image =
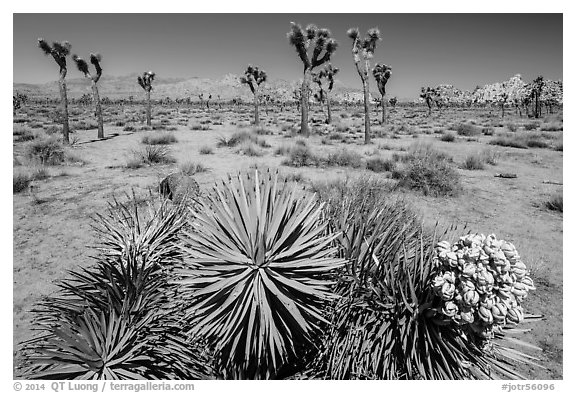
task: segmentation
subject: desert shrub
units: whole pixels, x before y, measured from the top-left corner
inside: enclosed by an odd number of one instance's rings
[[[250,141],[245,141],[240,147],[237,151],[237,153],[240,153],[247,156],[254,157],[260,157],[266,154],[262,151],[258,149],[254,143]]]
[[[366,160],[366,169],[370,170],[374,172],[392,172],[395,167],[395,162],[390,159],[384,159],[380,157],[374,157]]]
[[[14,173],[13,176],[13,193],[19,193],[25,190],[27,190],[32,180],[31,176],[29,174],[18,172],[20,173]]]
[[[516,132],[518,129],[518,125],[516,123],[512,123],[510,122],[506,124],[506,128],[507,127],[509,131],[514,132]]]
[[[443,133],[441,137],[440,138],[441,141],[446,142],[454,142],[456,138],[454,134],[452,133]]]
[[[126,125],[123,129],[123,131],[128,132],[132,132],[136,130],[134,126],[130,125]]]
[[[481,156],[477,154],[471,154],[473,155],[468,155],[465,159],[462,165],[462,168],[468,170],[480,170],[484,169],[484,162]]]
[[[554,148],[555,151],[563,151],[563,144],[562,142],[560,143],[555,145]]]
[[[311,149],[305,146],[296,145],[289,150],[289,157],[285,159],[282,163],[283,165],[295,167],[313,166],[317,166],[322,162],[321,158],[315,155],[311,150]]]
[[[549,147],[548,143],[544,140],[541,139],[537,136],[533,136],[531,135],[526,137],[525,142],[526,146],[530,148],[545,148]]]
[[[490,165],[497,165],[497,161],[499,157],[499,153],[491,149],[485,149],[482,153],[482,160],[486,163]]]
[[[260,126],[261,127],[254,128],[253,132],[258,135],[273,135],[273,132],[270,130],[264,127]]]
[[[64,148],[61,142],[55,137],[48,137],[50,138],[37,139],[30,143],[26,148],[26,155],[28,159],[39,163],[42,165],[58,165],[64,162],[66,156]]]
[[[461,189],[460,177],[457,171],[453,168],[452,159],[443,153],[436,151],[430,146],[416,147],[411,153],[404,156],[405,164],[403,168],[396,169],[393,173],[393,177],[399,179],[398,186],[404,188],[422,191],[425,195],[440,196],[450,196],[458,194]]]
[[[563,124],[559,122],[555,122],[551,123],[543,123],[540,128],[541,131],[562,131],[563,129]]]
[[[480,135],[482,131],[481,128],[475,125],[467,123],[460,123],[455,126],[454,126],[450,128],[458,132],[456,133],[461,136],[475,136]]]
[[[39,137],[38,133],[28,128],[24,127],[14,127],[13,134],[16,138],[15,139],[16,142],[24,142],[33,140]]]
[[[147,145],[141,149],[133,152],[134,158],[132,162],[135,166],[137,162],[148,165],[159,164],[164,164],[173,163],[176,161],[172,155],[169,149],[164,145]]]
[[[528,123],[525,123],[524,126],[525,129],[530,131],[531,130],[536,130],[540,125],[540,123],[538,122],[532,122]]]
[[[200,163],[190,162],[192,161],[188,161],[181,164],[180,164],[179,168],[180,172],[189,176],[192,176],[199,173],[203,173],[209,171],[209,169]]]
[[[213,151],[211,147],[209,146],[203,146],[199,149],[199,153],[203,155],[206,155],[213,154]]]
[[[174,143],[178,142],[177,141],[177,139],[173,133],[165,132],[167,133],[162,133],[155,135],[147,135],[142,138],[141,142],[145,144],[154,145],[166,145]]]
[[[281,145],[274,150],[274,154],[277,155],[285,155],[289,154],[292,148],[291,146],[284,144]]]
[[[222,136],[219,137],[217,143],[217,147],[234,147],[246,141],[251,141],[256,143],[259,140],[256,136],[247,131],[237,131],[232,134],[229,138]]]
[[[359,168],[362,166],[362,156],[356,152],[345,149],[338,150],[340,151],[329,153],[329,154],[324,163],[328,166],[337,166]]]
[[[493,127],[487,126],[489,127],[482,127],[481,131],[483,135],[490,136],[494,135],[495,131]]]
[[[523,149],[527,149],[528,147],[526,144],[525,140],[517,138],[518,137],[510,137],[501,135],[490,141],[489,144],[493,145],[497,145],[506,147],[510,147]]]
[[[549,209],[555,211],[563,212],[563,194],[559,193],[554,195],[550,197],[550,199],[545,202],[545,206]]]

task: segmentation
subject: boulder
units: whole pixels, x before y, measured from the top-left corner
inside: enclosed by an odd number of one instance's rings
[[[200,193],[199,185],[194,179],[193,177],[182,173],[174,173],[169,175],[161,181],[159,188],[159,192],[165,197],[177,203],[179,203],[186,199],[192,198],[193,199],[198,197]]]

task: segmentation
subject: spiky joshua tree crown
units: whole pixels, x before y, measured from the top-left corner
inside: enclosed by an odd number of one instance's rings
[[[38,46],[43,50],[46,55],[51,55],[59,66],[65,69],[66,67],[66,58],[70,53],[71,48],[71,44],[67,41],[57,42],[53,42],[52,47],[42,38],[38,38]]]
[[[388,81],[391,76],[391,72],[392,68],[385,64],[381,64],[377,63],[374,68],[372,72],[374,77],[377,82],[379,90],[382,95],[385,95],[385,87]]]
[[[255,93],[255,89],[267,80],[267,75],[265,71],[260,69],[256,66],[248,65],[248,66],[245,72],[245,76],[240,78],[240,82],[243,84],[247,84],[250,88],[253,94]]]
[[[287,34],[290,44],[294,46],[298,54],[304,65],[305,70],[314,68],[330,61],[331,56],[337,48],[338,44],[331,36],[330,30],[323,28],[319,28],[311,23],[304,29],[298,24],[291,22],[291,31]],[[310,47],[314,47],[311,58],[308,52]]]
[[[155,77],[155,73],[151,71],[143,72],[143,76],[138,76],[138,82],[141,87],[146,91],[148,91],[148,92],[152,90],[152,83]]]
[[[102,74],[102,69],[100,63],[102,59],[101,54],[96,54],[90,53],[90,63],[94,65],[96,71],[96,75],[92,76],[89,70],[89,67],[86,61],[75,54],[74,54],[72,58],[76,64],[77,68],[81,72],[86,76],[94,80],[94,82],[98,82]]]
[[[370,59],[373,57],[376,47],[377,41],[381,40],[380,32],[378,28],[370,28],[364,38],[360,38],[359,28],[352,28],[347,31],[347,35],[352,39],[353,43],[353,53],[355,57],[355,61],[360,61],[360,56],[364,59]]]

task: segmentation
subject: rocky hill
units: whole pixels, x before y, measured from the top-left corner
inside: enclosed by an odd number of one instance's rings
[[[249,101],[252,97],[249,87],[241,85],[239,81],[240,75],[228,74],[217,80],[197,77],[185,78],[169,78],[157,77],[154,82],[153,97],[157,99],[169,97],[172,99],[189,97],[195,101],[201,93],[206,97],[211,94],[213,99],[219,98],[225,100],[241,98]],[[137,83],[137,74],[122,76],[102,76],[99,85],[100,97],[108,97],[112,99],[133,97],[137,99],[144,97],[144,92]],[[37,98],[58,97],[58,81],[42,84],[34,84],[14,83],[13,88],[14,92],[18,91],[27,95],[31,98]],[[278,79],[273,79],[262,85],[265,92],[281,99],[291,100],[294,89],[300,86],[301,81],[289,81]],[[86,78],[67,79],[68,97],[73,98],[80,98],[83,94],[91,92],[90,83]],[[342,99],[346,96],[361,99],[361,90],[344,86],[340,81],[336,81],[332,95],[335,99]]]

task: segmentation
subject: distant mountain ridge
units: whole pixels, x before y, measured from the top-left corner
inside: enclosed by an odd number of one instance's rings
[[[169,78],[157,76],[153,84],[152,96],[156,99],[167,98],[175,99],[189,97],[193,100],[198,100],[199,94],[203,94],[206,99],[211,93],[213,101],[219,97],[224,100],[236,98],[251,99],[252,95],[249,88],[240,84],[240,75],[227,74],[218,79],[213,79],[197,77],[182,78],[174,77]],[[103,75],[98,84],[100,96],[114,99],[130,97],[139,98],[144,96],[144,92],[137,82],[138,73],[122,76]],[[27,95],[31,98],[59,97],[58,81],[41,84],[13,83],[13,92],[18,91]],[[294,90],[301,85],[301,81],[288,81],[280,79],[270,79],[263,85],[263,92],[272,91],[274,95],[286,99],[291,99]],[[86,93],[91,94],[90,82],[85,78],[72,78],[66,80],[69,98],[78,98]],[[349,88],[336,79],[332,95],[336,98],[349,94],[355,96],[361,93],[361,89]]]

